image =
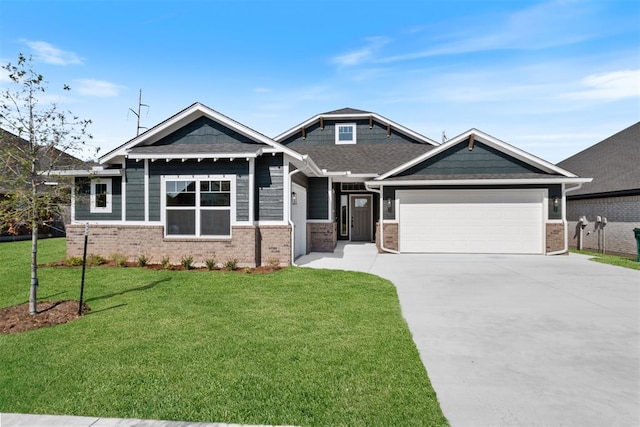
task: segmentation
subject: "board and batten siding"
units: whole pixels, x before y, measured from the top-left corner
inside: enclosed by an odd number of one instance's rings
[[[328,178],[311,177],[308,181],[309,185],[307,196],[308,202],[308,219],[317,220],[328,220],[329,197],[328,190]]]
[[[255,220],[262,221],[282,221],[284,218],[284,176],[283,157],[281,153],[274,156],[265,155],[257,158],[255,166],[255,184],[256,188],[255,195]]]
[[[145,199],[144,194],[144,161],[127,160],[125,172],[126,194],[126,221],[144,221],[144,203]]]
[[[161,221],[161,199],[162,195],[161,180],[162,175],[220,175],[224,174],[236,176],[236,221],[249,221],[249,164],[245,159],[237,159],[233,161],[220,159],[215,162],[211,158],[200,162],[188,160],[184,162],[177,160],[169,162],[161,161],[149,162],[149,221]],[[131,191],[128,185],[127,192]]]
[[[91,192],[91,179],[83,177],[75,177],[75,185],[79,192],[75,196],[74,211],[75,220],[80,221],[117,221],[121,220],[122,214],[122,181],[121,177],[110,177],[112,182],[112,209],[111,213],[90,213],[91,204],[90,200]]]

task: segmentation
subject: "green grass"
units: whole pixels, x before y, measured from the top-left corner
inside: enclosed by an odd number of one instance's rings
[[[605,254],[594,252],[574,249],[570,252],[591,256],[590,260],[598,262],[617,266],[631,269],[640,270],[640,263],[635,260],[628,258],[613,255]]]
[[[362,273],[290,268],[268,275],[195,271],[160,271],[138,268],[95,268],[87,269],[85,298],[92,310],[88,315],[70,323],[20,334],[0,335],[0,412],[65,414],[110,417],[263,424],[354,426],[447,425],[400,310],[395,288],[385,279]],[[0,300],[3,307],[26,302],[29,290],[29,242],[0,243]],[[39,300],[78,299],[81,272],[80,268],[41,268]],[[55,239],[40,241],[40,262],[48,262],[64,258],[64,240]]]

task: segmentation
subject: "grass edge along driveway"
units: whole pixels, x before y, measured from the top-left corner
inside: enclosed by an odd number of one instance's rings
[[[160,271],[138,268],[96,268],[87,269],[85,299],[93,311],[81,319],[66,324],[20,334],[0,335],[0,412],[61,414],[112,417],[258,424],[379,426],[400,425],[447,425],[400,310],[395,287],[388,281],[366,273],[290,268],[268,275],[193,271]],[[0,300],[3,306],[19,304],[27,300],[29,277],[29,242],[0,243]],[[78,299],[80,268],[41,268],[39,296],[43,300]],[[40,241],[41,263],[64,258],[63,239]]]

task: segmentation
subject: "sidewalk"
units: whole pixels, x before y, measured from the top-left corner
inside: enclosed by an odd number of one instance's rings
[[[54,415],[38,415],[24,414],[0,413],[0,427],[223,427],[250,427],[247,425],[219,423],[184,422],[178,421],[144,420],[134,419],[103,418],[93,417]],[[256,427],[271,427],[269,426],[253,426]]]

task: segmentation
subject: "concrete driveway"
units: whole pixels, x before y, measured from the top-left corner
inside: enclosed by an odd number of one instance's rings
[[[640,272],[596,263],[581,255],[560,256],[405,254],[377,254],[374,244],[340,244],[334,254],[311,253],[297,260],[299,266],[365,271],[389,279],[396,285],[402,310],[445,415],[454,426],[639,426],[640,420]]]

